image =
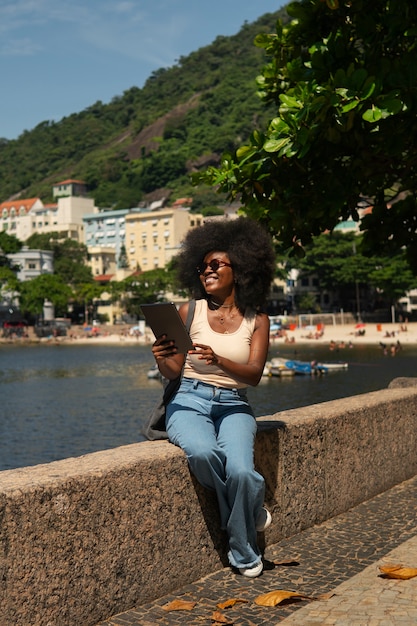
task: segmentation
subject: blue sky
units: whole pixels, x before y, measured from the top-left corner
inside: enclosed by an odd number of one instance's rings
[[[173,65],[178,58],[212,42],[219,35],[231,35],[237,33],[245,21],[252,22],[265,13],[275,11],[288,3],[281,0],[5,0],[0,0],[0,63],[3,93],[0,99],[0,138],[13,139],[44,121],[58,121],[67,115],[80,112],[100,99],[104,104],[133,86],[141,87],[153,70]]]

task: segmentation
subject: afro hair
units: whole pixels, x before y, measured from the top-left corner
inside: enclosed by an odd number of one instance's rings
[[[241,217],[234,219],[209,220],[202,225],[189,231],[182,242],[182,249],[177,258],[177,274],[180,285],[189,291],[195,299],[208,298],[201,283],[197,269],[208,253],[215,251],[224,252],[229,256],[232,265],[236,287],[236,304],[242,314],[247,307],[258,310],[264,307],[276,269],[275,253],[271,238],[267,231],[257,222],[249,218]]]

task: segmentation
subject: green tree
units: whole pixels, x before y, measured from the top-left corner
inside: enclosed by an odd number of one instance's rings
[[[73,302],[83,307],[84,313],[84,321],[87,323],[93,320],[95,312],[95,300],[98,300],[105,289],[102,285],[94,282],[85,282],[83,283],[78,283],[75,287],[73,295],[74,299]]]
[[[140,304],[145,303],[149,303],[164,299],[164,294],[172,290],[173,284],[173,277],[170,270],[159,268],[130,276],[123,281],[121,281],[124,287],[125,295],[122,301],[125,309],[132,316],[137,317],[141,316]]]
[[[13,294],[19,291],[19,287],[20,283],[17,278],[15,271],[6,265],[2,265],[0,256],[0,294],[3,298],[8,299]]]
[[[51,274],[43,274],[33,279],[26,281],[20,283],[20,308],[26,313],[36,316],[42,315],[44,302],[46,300],[51,301],[55,308],[55,314],[57,317],[67,315],[68,304],[72,294],[70,287],[59,277]]]
[[[0,231],[0,254],[3,253],[4,255],[19,252],[23,244],[14,236],[9,234],[4,231]]]
[[[120,246],[120,251],[118,259],[118,267],[124,269],[128,268],[129,264],[125,245],[124,244]]]
[[[336,226],[340,219],[358,219],[357,205],[361,198],[366,197],[374,208],[362,221],[364,251],[375,254],[389,250],[394,253],[404,247],[410,264],[417,270],[417,4],[409,0],[383,0],[376,2],[361,0],[303,0],[287,5],[287,11],[293,19],[287,26],[278,21],[276,34],[259,34],[255,43],[266,51],[270,59],[258,79],[259,93],[265,102],[274,106],[276,112],[265,129],[254,131],[249,142],[234,153],[224,155],[220,168],[210,167],[204,175],[195,177],[195,183],[203,180],[217,186],[232,198],[240,194],[247,214],[268,224],[284,248],[291,248],[295,255],[317,235]]]
[[[370,273],[369,278],[370,283],[380,290],[391,304],[394,304],[409,291],[417,287],[417,278],[411,271],[404,251],[400,251],[399,253],[388,258],[381,258],[380,261]]]
[[[324,234],[314,238],[311,244],[307,245],[305,249],[305,257],[298,259],[293,259],[289,265],[298,268],[303,276],[317,276],[320,291],[328,290],[336,293],[336,300],[346,308],[356,286],[363,289],[371,288],[379,293],[379,298],[384,297],[390,304],[394,303],[408,291],[417,286],[417,279],[411,271],[403,250],[395,254],[389,254],[370,257],[361,254],[361,237],[351,233],[341,233],[336,231],[332,234]]]

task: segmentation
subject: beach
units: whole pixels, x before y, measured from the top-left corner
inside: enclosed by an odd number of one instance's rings
[[[397,323],[370,323],[361,325],[351,324],[341,324],[321,326],[317,327],[313,326],[297,327],[293,329],[282,331],[281,335],[271,334],[271,345],[276,346],[285,344],[308,345],[328,345],[329,349],[361,345],[369,345],[378,346],[383,344],[389,349],[394,345],[417,345],[417,322],[403,324]],[[33,327],[29,329],[27,337],[0,338],[1,343],[17,343],[68,344],[72,343],[87,344],[152,345],[154,337],[150,329],[146,328],[144,335],[130,334],[131,326],[110,326],[104,325],[86,332],[82,326],[72,326],[68,331],[68,336],[37,338],[33,331]]]
[[[345,324],[326,325],[324,328],[320,328],[308,326],[285,331],[287,337],[277,338],[271,337],[271,343],[274,345],[281,343],[310,344],[323,344],[338,347],[343,347],[351,345],[369,345],[378,346],[382,343],[388,347],[398,342],[402,345],[417,345],[417,322],[404,324],[394,323]]]

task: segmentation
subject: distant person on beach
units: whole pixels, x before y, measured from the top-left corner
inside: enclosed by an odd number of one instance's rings
[[[254,444],[257,428],[253,411],[248,402],[246,388],[258,384],[262,376],[268,351],[270,328],[268,315],[263,310],[275,269],[275,255],[270,237],[258,223],[243,217],[231,220],[210,221],[190,231],[185,238],[178,260],[178,276],[181,286],[187,289],[197,301],[190,332],[194,347],[186,356],[178,354],[173,341],[167,336],[159,337],[151,348],[161,374],[168,379],[176,378],[184,367],[180,388],[168,405],[166,413],[166,428],[170,441],[184,450],[192,472],[203,486],[217,493],[222,528],[226,530],[229,542],[228,561],[241,575],[251,578],[259,576],[263,570],[262,554],[257,542],[257,532],[263,531],[271,522],[271,515],[264,505],[265,480],[254,468]],[[182,319],[186,321],[189,303],[179,308]]]

